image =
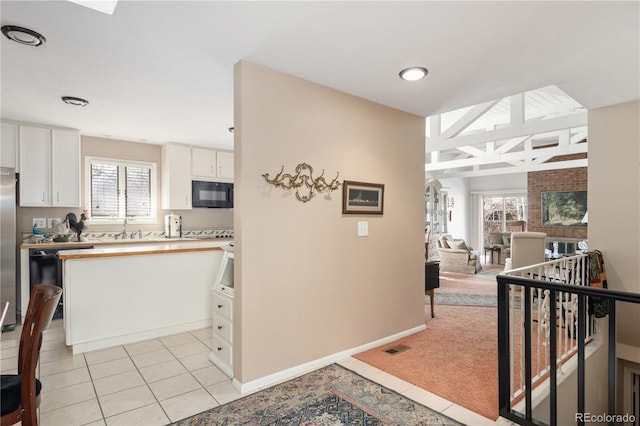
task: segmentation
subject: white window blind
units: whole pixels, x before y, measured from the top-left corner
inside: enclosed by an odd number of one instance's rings
[[[136,217],[138,216],[147,217],[151,215],[151,172],[149,168],[135,167],[125,167],[125,206],[126,216],[131,217]]]
[[[90,215],[94,221],[102,221],[107,222],[122,219],[126,217],[144,222],[155,221],[155,210],[154,206],[155,194],[155,163],[144,163],[122,162],[116,160],[93,158],[88,158],[87,165],[90,182],[87,186],[91,189],[89,194],[91,209]]]
[[[100,217],[118,217],[119,212],[118,205],[118,195],[119,191],[118,182],[118,171],[117,166],[104,164],[91,164],[91,209],[90,216],[95,218]]]

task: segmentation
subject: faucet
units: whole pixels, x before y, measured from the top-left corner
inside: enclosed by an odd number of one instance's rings
[[[122,235],[122,239],[126,239],[127,238],[127,234],[126,230],[127,226],[127,220],[126,215],[123,222],[123,230],[121,234]]]

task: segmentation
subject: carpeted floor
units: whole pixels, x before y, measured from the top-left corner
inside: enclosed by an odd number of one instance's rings
[[[461,425],[455,421],[373,382],[339,365],[334,364],[255,393],[240,399],[172,424],[176,426],[233,425],[291,425],[312,426],[365,425],[369,426],[382,425]]]
[[[440,288],[435,291],[436,296],[435,319],[426,314],[427,329],[423,331],[391,343],[356,355],[358,359],[493,420],[498,419],[497,360],[497,325],[496,294],[497,286],[494,275],[492,280],[467,274],[441,273]],[[408,345],[411,349],[392,355],[383,351],[399,344]],[[488,266],[488,269],[502,270],[501,266]]]
[[[505,269],[502,268],[486,268],[481,271],[474,276],[477,278],[494,280],[496,279],[495,277]]]
[[[498,419],[497,360],[497,309],[488,307],[436,305],[436,318],[427,317],[427,329],[386,345],[355,355],[360,360],[493,420]],[[405,345],[411,348],[390,356],[385,350],[399,344]]]

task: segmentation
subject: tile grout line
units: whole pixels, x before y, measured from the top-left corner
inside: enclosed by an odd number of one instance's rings
[[[98,395],[94,380],[90,369],[88,361],[87,361],[85,353],[82,353],[83,358],[85,363],[85,367],[89,376],[91,383],[92,388],[93,388],[96,400],[97,403],[103,420],[106,425],[106,420],[100,399]]]
[[[122,348],[125,355],[120,358],[110,359],[90,364],[86,353],[81,353],[82,357],[83,365],[79,367],[61,371],[53,371],[44,378],[58,374],[63,374],[84,368],[87,373],[92,388],[94,392],[93,397],[84,401],[79,401],[72,404],[62,406],[48,411],[52,412],[56,410],[66,408],[95,399],[100,410],[101,419],[94,420],[88,423],[103,420],[106,425],[108,417],[106,417],[103,406],[97,391],[96,382],[97,378],[94,377],[90,367],[113,361],[120,359],[129,359],[135,370],[140,376],[144,384],[153,396],[155,402],[115,414],[114,416],[133,411],[142,408],[150,406],[157,403],[164,414],[170,423],[173,421],[152,389],[150,384],[154,382],[148,382],[147,378],[141,373],[140,368],[133,359],[132,354],[123,344],[118,346]],[[188,345],[196,342],[203,345],[207,349],[200,354],[206,357],[207,350],[212,350],[206,341],[199,337],[203,333],[197,334],[190,330],[185,332],[195,340],[193,341],[170,346],[158,338],[154,338],[160,343],[162,349],[167,350],[171,355],[173,361],[177,361],[180,365],[199,386],[195,391],[202,389],[211,397],[213,402],[218,406],[223,405],[206,387],[194,374],[195,371],[202,370],[211,367],[216,368],[214,364],[208,365],[201,368],[197,368],[192,371],[172,350],[182,345]],[[53,359],[43,364],[63,361],[71,359],[76,355],[70,354],[59,359]],[[80,383],[66,384],[59,389],[69,388],[85,382]],[[190,391],[172,396],[172,398],[181,396],[194,391]],[[42,352],[51,352],[57,350],[53,348]],[[99,379],[110,377],[116,374],[110,374]],[[227,381],[226,379],[213,384],[223,383]],[[149,365],[156,365],[158,363]],[[197,353],[191,355],[197,355]],[[112,393],[106,394],[111,395]]]

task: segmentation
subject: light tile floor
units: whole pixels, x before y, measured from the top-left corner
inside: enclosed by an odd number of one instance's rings
[[[231,385],[231,380],[207,359],[212,347],[212,331],[207,328],[121,346],[74,355],[64,343],[63,321],[55,319],[44,335],[41,351],[39,375],[43,385],[40,409],[40,422],[41,426],[101,425],[146,426],[165,425],[244,396]],[[461,422],[476,425],[510,425],[504,419],[494,422],[353,358],[346,358],[341,364],[376,382]],[[20,331],[18,326],[15,331],[2,333],[0,344],[1,373],[14,373],[17,368],[17,355]]]

